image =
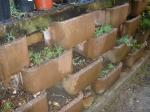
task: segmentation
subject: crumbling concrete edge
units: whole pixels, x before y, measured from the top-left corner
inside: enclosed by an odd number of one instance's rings
[[[126,72],[122,72],[121,75],[120,79],[108,90],[103,94],[101,95],[97,95],[96,99],[95,97],[95,102],[93,104],[90,108],[83,111],[84,112],[98,112],[102,111],[104,107],[110,103],[113,99],[114,98],[115,98],[122,86],[129,81],[129,78],[130,80],[132,76],[133,77],[142,69],[142,65],[143,67],[147,62],[148,58],[149,60],[150,55],[150,51],[147,51],[145,55],[128,71]]]

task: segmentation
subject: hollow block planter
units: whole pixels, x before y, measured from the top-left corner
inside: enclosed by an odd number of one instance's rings
[[[111,8],[106,9],[106,23],[110,24],[114,27],[118,28],[120,24],[121,25],[124,21],[125,22],[128,15],[129,8],[129,4],[128,3],[124,3],[126,4],[122,5]]]
[[[40,95],[34,99],[27,103],[16,109],[14,112],[48,112],[48,104],[47,100],[46,93],[41,93],[41,95]]]
[[[66,105],[63,107],[62,108],[62,109],[57,112],[81,112],[81,110],[83,107],[82,103],[83,101],[83,93],[80,92],[79,95]]]
[[[24,67],[29,65],[28,49],[27,46],[26,37],[21,38],[17,39],[12,42],[5,44],[4,43],[1,47],[0,45],[0,79],[5,80],[9,79],[12,75],[16,73],[21,71],[22,67],[23,69]]]
[[[77,94],[87,86],[91,84],[98,76],[98,74],[100,71],[101,66],[101,62],[102,60],[100,59],[92,63],[83,69],[78,72],[71,75],[70,75],[63,80],[63,86],[66,91],[70,94],[73,95]]]
[[[104,92],[109,88],[119,79],[122,68],[122,65],[124,64],[120,63],[117,67],[110,72],[107,76],[103,78],[99,78],[94,82],[92,86],[93,86],[93,90],[94,89],[96,93],[100,94]]]
[[[117,63],[124,59],[127,55],[129,51],[129,47],[125,44],[121,44],[121,45],[115,47],[111,50],[105,53],[104,56],[107,60],[108,59],[113,63]]]
[[[124,27],[124,32],[130,36],[134,36],[134,35],[138,28],[140,23],[140,20],[141,16],[138,16],[125,22]]]
[[[107,33],[103,35],[96,38],[97,37],[93,38],[92,38],[85,42],[81,45],[79,45],[77,46],[77,50],[83,54],[85,56],[91,58],[96,58],[100,56],[101,55],[114,47],[116,39],[117,31],[117,29],[113,29],[110,33]]]
[[[58,43],[65,48],[71,48],[75,46],[75,45],[92,37],[94,37],[95,27],[94,21],[93,20],[90,14],[86,14],[84,15],[83,15],[67,20],[60,22],[55,22],[54,25],[53,23],[49,29],[50,32],[53,40]]]
[[[147,5],[148,1],[149,0],[134,0],[132,6],[131,15],[134,16],[134,17],[139,15],[143,12]]]
[[[134,52],[133,53],[129,53],[127,58],[126,59],[125,64],[127,65],[125,66],[132,67],[136,61],[142,57],[144,53],[145,45],[142,45],[142,47]]]
[[[49,60],[48,62],[42,63],[42,64],[38,66],[34,66],[30,68],[24,68],[22,71],[23,84],[25,89],[30,92],[35,93],[48,88],[54,85],[59,81],[63,79],[66,75],[72,71],[72,50],[66,50],[60,57],[53,59]]]

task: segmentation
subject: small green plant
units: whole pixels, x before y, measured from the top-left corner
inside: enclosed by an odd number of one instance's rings
[[[139,44],[138,45],[137,40],[133,39],[132,41],[131,39],[131,43],[130,47],[132,50],[139,49],[141,46],[141,44]]]
[[[142,19],[141,17],[141,22],[140,23],[142,24],[140,24],[143,29],[145,30],[149,30],[150,28],[150,13],[149,15],[147,14],[143,14]]]
[[[128,35],[126,35],[117,40],[117,43],[118,45],[123,44],[127,44],[125,45],[130,46],[131,43]]]
[[[125,44],[132,49],[138,49],[142,46],[136,42],[138,41],[134,39],[129,39],[129,37],[130,36],[126,35],[117,40],[117,44],[119,45],[120,44]]]
[[[40,51],[34,51],[30,50],[29,52],[31,63],[35,65],[39,65],[42,61],[46,61],[53,58],[58,57],[64,52],[63,48],[59,46],[55,45],[52,47],[45,47]]]
[[[105,33],[111,32],[112,30],[112,26],[110,25],[103,25],[100,27],[96,28],[96,32],[94,33],[96,33],[96,37],[98,37],[104,34]]]
[[[77,66],[78,65],[84,65],[86,61],[85,59],[81,59],[80,57],[77,57],[73,59],[73,65]]]
[[[107,74],[108,76],[108,74],[111,70],[115,68],[115,66],[111,63],[110,63],[106,65],[101,72],[100,76],[101,74],[101,77],[105,77]]]
[[[29,54],[31,62],[35,65],[38,65],[42,62],[41,53],[37,52],[29,51]]]
[[[4,101],[0,109],[1,112],[11,112],[13,109],[13,103],[9,101],[5,101],[5,103]]]
[[[6,42],[10,42],[14,40],[15,40],[15,36],[11,33],[7,33],[5,37]]]

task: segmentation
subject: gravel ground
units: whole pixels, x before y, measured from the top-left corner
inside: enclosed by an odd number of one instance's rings
[[[145,65],[140,73],[139,73],[126,84],[122,87],[119,93],[116,98],[114,98],[112,102],[109,104],[102,110],[99,112],[150,112],[150,57],[149,60]]]

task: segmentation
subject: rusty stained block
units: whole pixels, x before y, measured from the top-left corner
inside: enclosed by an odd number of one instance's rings
[[[63,53],[62,56],[59,57],[55,59],[51,59],[50,61],[40,64],[42,65],[32,67],[30,68],[24,68],[22,71],[22,73],[23,85],[27,92],[28,91],[34,93],[41,91],[45,89],[49,88],[57,83],[61,80],[69,73],[72,71],[72,50],[68,50]],[[66,59],[67,57],[68,59],[68,60]]]
[[[125,62],[126,66],[131,67],[133,66],[136,61],[142,57],[144,53],[145,45],[143,44],[141,48],[132,53],[128,54],[128,57],[127,57]]]
[[[77,44],[81,42],[90,38],[94,37],[95,33],[95,25],[93,20],[90,14],[85,14],[80,16],[79,16],[71,19],[60,22],[55,22],[50,26],[49,30],[52,37],[52,40],[58,43],[65,48],[71,48],[75,46]]]
[[[27,36],[27,43],[29,47],[31,45],[37,43],[43,40],[44,40],[43,33],[41,32],[35,32],[35,33],[28,35]]]
[[[102,60],[100,59],[96,61],[86,67],[78,72],[71,75],[70,75],[63,80],[63,86],[66,91],[70,94],[72,95],[76,95],[77,94],[87,86],[91,84],[98,76],[98,75],[100,72],[101,64]]]
[[[78,44],[77,49],[77,50],[83,54],[85,56],[93,59],[98,57],[102,55],[104,53],[113,48],[115,44],[117,32],[117,29],[113,29],[110,33],[107,33],[99,37],[92,38],[85,42],[80,46]]]
[[[83,103],[82,105],[83,99],[83,94],[81,91],[78,96],[66,105],[63,107],[62,108],[62,109],[57,112],[81,112],[82,107],[83,109]]]
[[[125,44],[121,44],[121,45],[115,47],[111,50],[107,52],[104,54],[104,58],[108,59],[113,63],[117,63],[124,59],[127,55],[129,51],[130,48]]]
[[[140,23],[140,20],[141,16],[138,16],[134,18],[125,22],[124,26],[124,30],[125,34],[128,34],[130,36],[134,36],[136,32],[139,27]]]
[[[120,25],[126,21],[129,11],[129,4],[128,3],[124,3],[126,4],[122,5],[111,8],[106,9],[106,18],[109,18],[107,19],[106,19],[106,23],[109,24],[110,24],[114,27],[118,28],[119,26]]]
[[[92,86],[96,93],[100,94],[104,92],[109,88],[119,79],[122,68],[122,65],[124,64],[120,63],[117,67],[110,72],[107,76],[103,78],[99,78],[94,82]]]
[[[2,80],[6,80],[8,79],[14,74],[21,71],[24,67],[29,65],[28,49],[27,46],[26,37],[24,37],[13,41],[14,42],[7,43],[1,46],[0,47],[0,72],[1,78]]]
[[[46,93],[42,93],[41,95],[32,100],[26,104],[23,105],[15,110],[15,112],[48,112],[48,104],[47,97]]]

